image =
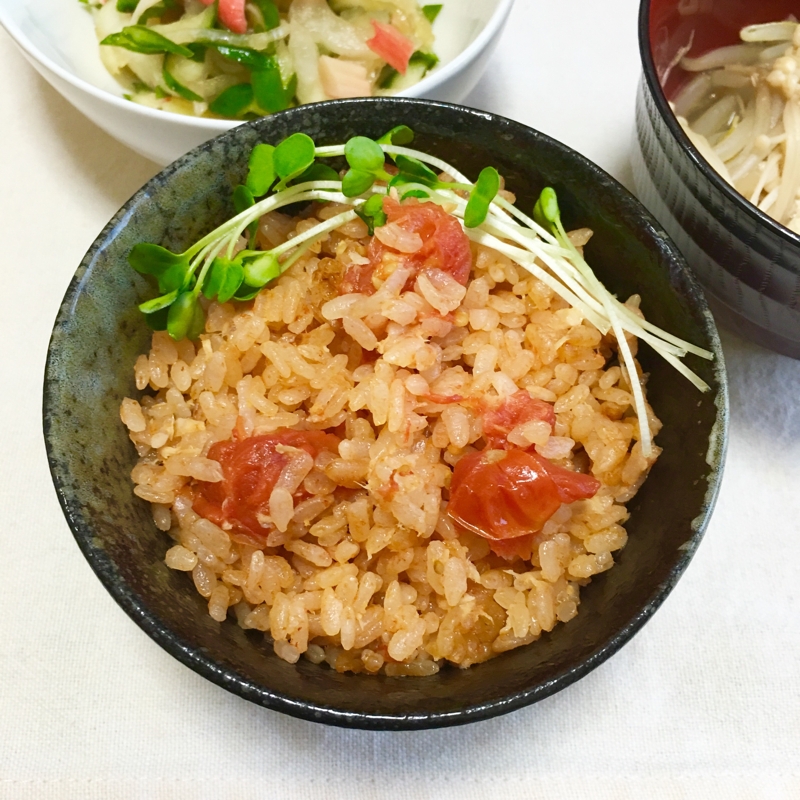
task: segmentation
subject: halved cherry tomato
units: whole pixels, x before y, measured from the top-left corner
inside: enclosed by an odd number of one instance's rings
[[[367,46],[388,64],[402,74],[406,73],[410,58],[415,49],[413,42],[401,34],[399,30],[392,25],[371,20],[375,34],[374,37],[366,42]]]
[[[503,399],[499,404],[488,401],[482,401],[483,411],[482,418],[484,438],[487,442],[487,447],[497,449],[505,449],[509,446],[506,437],[517,426],[536,420],[544,421],[552,428],[555,424],[555,412],[552,404],[536,398],[531,397],[527,391],[523,389]]]
[[[535,451],[488,449],[464,456],[456,465],[452,479],[447,512],[456,523],[491,541],[507,543],[498,547],[501,555],[507,555],[512,541],[537,533],[562,504],[592,497],[600,487],[600,482],[591,476],[569,471],[538,455]],[[521,542],[514,542],[512,555],[516,555]]]
[[[263,545],[268,533],[259,523],[257,514],[269,514],[269,499],[273,489],[288,461],[288,455],[276,451],[279,444],[305,450],[315,459],[323,449],[337,452],[340,439],[334,435],[319,431],[284,430],[273,434],[255,436],[238,441],[231,440],[216,443],[209,449],[208,458],[220,462],[224,478],[220,483],[196,482],[193,508],[197,513],[218,525],[230,528],[232,535],[242,541]],[[301,487],[295,495],[295,499],[300,499],[306,494]]]
[[[426,268],[435,268],[446,272],[462,285],[466,285],[471,270],[472,258],[469,240],[457,219],[450,215],[434,202],[420,202],[414,198],[399,202],[387,196],[382,203],[389,223],[397,223],[407,231],[417,233],[423,241],[421,249],[414,253],[401,253],[385,245],[376,237],[372,237],[368,252],[369,264],[351,266],[345,274],[340,287],[340,294],[354,292],[373,293],[376,288],[373,278],[383,280],[400,265],[414,267],[415,274]],[[413,286],[413,277],[408,283]]]

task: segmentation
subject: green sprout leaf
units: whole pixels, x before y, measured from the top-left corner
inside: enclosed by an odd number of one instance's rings
[[[121,32],[111,34],[103,39],[99,44],[121,47],[138,53],[147,54],[172,53],[189,58],[193,57],[192,51],[186,47],[175,43],[166,37],[143,25],[126,26]]]
[[[240,264],[243,269],[244,281],[249,287],[260,288],[276,278],[282,273],[277,257],[268,251],[243,250],[234,258],[234,263]]]
[[[179,290],[189,283],[189,278],[191,274],[191,270],[188,261],[172,265],[157,276],[159,290],[163,293]]]
[[[204,322],[204,315],[194,292],[184,292],[179,294],[169,307],[167,318],[167,330],[170,336],[176,341],[186,338],[196,338],[202,330]]]
[[[221,257],[218,257],[214,259],[202,285],[202,292],[205,297],[212,300],[218,293],[224,282],[228,265],[233,262]]]
[[[416,158],[410,157],[403,155],[397,155],[394,160],[400,172],[391,181],[390,186],[401,185],[404,183],[418,183],[433,187],[437,186],[439,182],[437,175],[428,167]]]
[[[250,190],[246,185],[239,185],[234,189],[233,196],[234,211],[238,214],[253,206],[255,202],[254,196]],[[251,240],[251,246],[258,227],[258,220],[256,218],[246,227]]]
[[[556,229],[560,220],[560,212],[555,190],[551,187],[545,187],[542,191],[534,207],[533,216],[536,222],[548,231],[552,231]]]
[[[238,185],[233,192],[233,201],[236,214],[238,214],[255,204],[255,200],[252,191],[245,185]]]
[[[116,5],[117,11],[124,13],[133,13],[138,5],[139,0],[117,0]]]
[[[177,289],[162,296],[154,298],[139,305],[139,309],[145,314],[151,314],[172,305],[178,296],[179,293]]]
[[[492,167],[486,167],[481,172],[476,183],[471,190],[469,200],[465,209],[464,218],[464,225],[469,228],[479,227],[485,221],[490,205],[500,188],[500,177],[498,171]]]
[[[391,129],[377,140],[378,144],[403,146],[413,142],[414,136],[412,129],[404,125],[399,125]]]
[[[146,323],[151,330],[157,331],[166,330],[169,310],[170,308],[166,307],[152,313],[145,313],[144,316]]]
[[[214,113],[224,117],[238,117],[248,109],[253,101],[253,91],[250,83],[241,83],[232,86],[225,90],[210,103],[209,109]]]
[[[376,227],[380,227],[386,224],[387,217],[383,209],[383,195],[376,194],[372,196],[359,207],[355,209],[357,215],[364,221],[368,228],[369,235],[372,236]]]
[[[422,6],[421,10],[425,16],[431,24],[435,21],[442,8],[442,4],[429,4]]]
[[[266,194],[274,182],[276,177],[273,158],[275,149],[272,145],[262,143],[256,145],[251,152],[248,165],[248,172],[245,185],[255,198]]]
[[[373,173],[355,169],[350,169],[345,175],[342,181],[342,193],[347,197],[354,197],[362,194],[372,187],[376,178]]]
[[[345,196],[351,197],[361,195],[372,186],[376,179],[389,180],[390,176],[384,171],[385,156],[379,144],[373,140],[363,136],[355,136],[348,140],[345,146],[345,156],[350,168],[342,181],[342,190]]]
[[[340,181],[339,174],[332,168],[325,164],[316,162],[307,169],[296,178],[294,179],[293,183],[298,184],[300,183],[322,181]]]
[[[350,167],[364,172],[373,173],[383,169],[385,162],[385,157],[381,148],[374,140],[361,136],[356,136],[349,139],[345,146],[345,157]]]
[[[228,267],[223,282],[217,293],[219,303],[228,302],[235,294],[238,291],[244,280],[244,269],[238,264],[232,261]]]
[[[404,193],[403,194],[401,199],[404,200],[408,198],[429,199],[431,195],[425,191],[421,189],[411,189]]]
[[[315,155],[315,146],[313,140],[308,135],[301,133],[294,133],[277,146],[273,155],[275,170],[283,185],[299,175],[314,163]]]
[[[189,266],[189,258],[184,254],[176,254],[159,245],[143,242],[135,245],[128,256],[128,262],[140,274],[159,276],[175,265]]]
[[[244,277],[244,272],[242,266],[234,261],[219,257],[213,262],[202,289],[203,294],[209,299],[217,298],[218,302],[223,303],[231,299],[242,284]]]
[[[235,294],[233,299],[240,301],[247,301],[257,296],[260,292],[262,287],[253,288],[245,283],[243,283]]]

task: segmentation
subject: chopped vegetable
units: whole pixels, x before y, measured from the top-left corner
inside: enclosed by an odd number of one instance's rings
[[[223,25],[233,32],[241,34],[245,33],[247,29],[247,23],[245,15],[245,0],[218,0],[218,10],[219,18]]]
[[[366,66],[360,62],[322,55],[319,59],[319,73],[323,88],[328,96],[335,99],[370,96],[372,89]]]
[[[652,445],[641,381],[626,334],[632,334],[648,344],[703,392],[710,388],[679,359],[690,353],[709,360],[713,354],[659,329],[612,296],[592,271],[563,228],[555,190],[545,187],[530,218],[497,193],[500,182],[496,169],[484,168],[475,184],[443,160],[404,146],[414,136],[408,127],[398,126],[377,141],[358,136],[341,145],[318,147],[308,135],[297,132],[276,146],[258,144],[251,154],[246,182],[234,195],[238,214],[178,255],[149,242],[135,245],[128,259],[136,271],[156,278],[161,296],[139,306],[152,327],[166,330],[176,339],[196,336],[202,328],[203,312],[198,297],[248,299],[289,268],[318,239],[359,216],[367,223],[372,238],[366,263],[354,265],[342,279],[343,292],[371,292],[391,271],[403,265],[411,279],[427,280],[433,302],[448,304],[449,294],[459,303],[471,269],[470,240],[497,250],[548,286],[605,335],[614,333],[624,373],[630,385],[639,422],[643,456],[651,457]],[[242,236],[265,214],[285,206],[309,201],[333,201],[350,207],[268,251],[238,248]],[[540,408],[513,398],[507,410],[486,412],[492,446],[503,448],[502,434],[509,425],[547,418]],[[350,168],[343,179],[317,159],[345,156]],[[391,176],[383,160],[393,157],[398,171]],[[442,181],[433,169],[449,174],[455,181]],[[250,85],[229,88],[243,93]],[[458,193],[467,191],[469,201]]]
[[[597,492],[600,482],[593,477],[559,467],[533,451],[513,450],[486,449],[468,454],[459,460],[453,472],[448,507],[448,515],[461,526],[489,540],[491,544],[526,537],[529,543],[534,533],[539,531],[562,504],[590,498]]]
[[[393,94],[417,84],[439,61],[433,51],[432,6],[424,13],[417,0],[392,0],[386,6],[382,0],[280,0],[202,0],[198,4],[173,0],[118,0],[92,5],[102,58],[106,68],[130,90],[126,97],[151,107],[192,115],[248,120],[300,104],[323,100]]]
[[[715,171],[752,204],[795,233],[800,233],[800,99],[797,88],[800,77],[800,25],[789,20],[745,27],[739,32],[743,43],[713,50],[696,58],[683,57],[678,63],[685,71],[697,73],[675,98],[674,111],[688,138]]]
[[[269,503],[269,498],[289,460],[286,450],[306,452],[310,458],[315,458],[323,451],[338,453],[339,438],[334,435],[320,431],[283,430],[274,434],[252,436],[240,441],[233,440],[218,442],[209,449],[208,457],[222,465],[223,480],[219,482],[198,482],[194,506],[197,513],[228,529],[235,527],[237,540],[263,547],[266,535],[265,529],[258,520],[258,512]],[[294,493],[295,500],[301,500],[309,495],[301,485]]]
[[[384,24],[372,19],[372,25],[375,33],[374,37],[366,42],[368,47],[401,74],[405,74],[410,59],[415,50],[414,43],[404,36],[392,24]]]
[[[193,55],[191,50],[170,40],[166,37],[147,27],[139,25],[124,27],[121,32],[109,35],[100,42],[101,45],[110,45],[120,47],[141,54],[152,54],[173,53],[189,58]]]
[[[442,4],[429,4],[422,7],[422,11],[425,17],[432,23],[435,21],[442,9]]]

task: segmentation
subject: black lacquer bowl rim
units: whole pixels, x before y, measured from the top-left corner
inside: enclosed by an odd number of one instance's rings
[[[678,122],[670,106],[658,77],[658,73],[653,60],[650,38],[650,11],[653,0],[641,0],[638,25],[639,46],[644,78],[652,98],[661,117],[675,140],[686,153],[693,164],[702,174],[735,208],[730,210],[734,213],[741,211],[792,247],[800,249],[800,234],[795,233],[761,210],[727,183],[710,165],[692,143]],[[790,270],[792,265],[785,264]]]
[[[121,608],[161,647],[192,670],[223,688],[257,704],[300,718],[337,726],[378,730],[415,730],[450,726],[487,719],[527,706],[561,690],[592,671],[631,639],[664,601],[691,560],[707,526],[719,491],[727,443],[728,393],[723,356],[718,334],[700,287],[679,252],[654,219],[628,191],[595,164],[556,140],[511,119],[461,106],[434,101],[405,98],[374,98],[330,101],[280,112],[285,119],[296,113],[302,116],[311,108],[352,109],[355,105],[390,104],[405,108],[411,120],[415,108],[427,107],[491,122],[522,135],[533,136],[566,153],[578,169],[590,173],[593,180],[618,196],[621,208],[646,231],[672,269],[680,274],[686,288],[686,301],[699,315],[715,359],[716,413],[709,453],[713,452],[702,509],[692,526],[692,535],[680,552],[665,579],[653,588],[648,601],[633,618],[587,658],[566,668],[555,677],[493,701],[461,707],[453,711],[403,714],[385,714],[347,710],[288,697],[223,666],[200,647],[182,639],[155,615],[126,583],[105,551],[92,545],[93,534],[70,497],[51,432],[56,376],[57,348],[56,332],[67,318],[84,288],[77,276],[73,278],[60,307],[48,349],[43,396],[44,436],[51,474],[60,505],[74,537],[94,572]],[[150,186],[156,181],[163,183],[173,174],[191,166],[193,159],[218,141],[237,136],[238,127],[202,145],[171,164],[140,189],[111,219],[84,257],[81,268],[90,262],[126,222],[133,209],[150,194]],[[259,120],[245,125],[258,127]]]

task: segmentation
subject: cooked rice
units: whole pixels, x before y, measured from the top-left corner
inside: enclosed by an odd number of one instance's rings
[[[248,304],[209,304],[206,329],[198,342],[172,341],[165,332],[154,333],[150,352],[135,364],[136,388],[152,392],[122,402],[121,416],[141,457],[132,474],[136,495],[151,503],[155,525],[175,539],[165,556],[167,567],[189,573],[215,621],[234,618],[242,628],[263,631],[280,657],[294,664],[301,656],[343,671],[412,675],[433,675],[445,661],[464,668],[530,642],[578,614],[579,588],[614,565],[613,553],[626,545],[626,502],[633,497],[659,452],[643,458],[627,375],[616,363],[615,346],[547,287],[496,251],[473,245],[473,271],[466,289],[455,282],[417,281],[413,291],[402,292],[407,277],[399,267],[374,295],[336,295],[343,269],[365,261],[368,239],[365,224],[357,219],[333,233]],[[482,445],[481,418],[473,403],[436,404],[436,395],[509,396],[520,389],[555,406],[556,427],[537,421],[518,426],[507,436],[512,445],[530,447],[564,467],[591,472],[602,484],[594,498],[561,506],[537,537],[530,562],[506,561],[490,552],[488,540],[457,528],[444,511],[453,465]],[[274,432],[286,428],[346,431],[337,454],[308,455],[289,478],[284,474],[270,497],[263,548],[233,540],[228,532],[192,511],[192,481],[220,481],[222,470],[206,453],[214,442]],[[274,212],[260,221],[261,240],[273,244],[310,226]],[[293,490],[302,483],[309,497],[294,506]],[[313,211],[326,219],[340,210],[329,204]],[[656,434],[661,424],[648,408],[650,428]],[[573,239],[582,246],[590,235],[583,229]]]

